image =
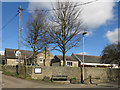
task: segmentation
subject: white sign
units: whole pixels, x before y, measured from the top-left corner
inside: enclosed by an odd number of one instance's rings
[[[38,74],[42,73],[42,69],[40,68],[35,68],[34,71],[34,73]]]
[[[15,56],[20,56],[21,54],[21,52],[19,50],[15,52]]]

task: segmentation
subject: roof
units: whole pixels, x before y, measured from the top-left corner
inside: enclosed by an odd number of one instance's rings
[[[71,56],[66,56],[66,61],[79,61],[77,59]],[[63,56],[61,55],[55,55],[55,57],[60,58],[58,59],[63,60]]]
[[[100,63],[101,56],[96,56],[88,55],[84,55],[84,62],[87,63]],[[79,54],[72,54],[73,57],[77,56],[83,63],[83,55]],[[77,58],[76,57],[76,59],[77,59]]]
[[[6,58],[13,59],[17,59],[17,57],[15,55],[15,51],[19,49],[13,49],[5,48],[5,54]],[[26,58],[31,58],[33,55],[33,51],[24,50],[20,50],[21,54],[21,58],[25,58],[26,55]]]

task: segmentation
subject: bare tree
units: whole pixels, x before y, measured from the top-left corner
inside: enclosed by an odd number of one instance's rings
[[[51,15],[52,15],[52,18],[50,18],[50,23],[49,30],[47,30],[49,35],[50,35],[50,39],[54,45],[53,50],[57,50],[63,53],[63,66],[67,65],[66,64],[66,61],[65,56],[67,51],[74,47],[78,45],[78,44],[81,40],[81,31],[84,31],[84,28],[82,26],[82,19],[80,19],[81,9],[77,7],[78,3],[68,2],[57,2],[55,8],[53,8],[53,11]]]
[[[42,10],[38,10],[36,9],[33,14],[29,17],[29,19],[27,23],[27,31],[25,41],[25,45],[26,45],[31,48],[33,49],[34,64],[37,64],[37,62],[35,58],[35,53],[36,55],[37,51],[42,49],[46,46],[45,37],[45,30],[43,29],[45,29],[47,25],[46,21],[47,23],[46,18],[46,12],[45,12]]]

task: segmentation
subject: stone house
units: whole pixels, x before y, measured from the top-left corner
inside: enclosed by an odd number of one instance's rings
[[[5,48],[5,64],[8,65],[18,65],[19,59],[18,61],[18,56],[15,55],[15,52],[19,49],[13,49]],[[21,54],[21,55],[20,59],[22,64],[25,64],[29,65],[33,64],[33,52],[32,51],[24,50],[20,50]],[[26,55],[26,60],[25,58]],[[26,62],[27,62],[28,63],[26,63]]]
[[[51,52],[50,52],[48,47],[45,47],[45,50],[44,50],[40,52],[36,55],[37,57],[37,64],[40,66],[50,66],[51,61],[54,57]]]
[[[73,67],[78,67],[79,63],[77,59],[71,56],[66,56],[66,66]],[[51,66],[63,66],[63,56],[61,55],[56,55],[55,54],[54,59],[51,60]]]

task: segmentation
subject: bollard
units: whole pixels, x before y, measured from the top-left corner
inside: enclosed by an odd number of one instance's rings
[[[92,76],[90,75],[89,79],[90,77],[90,84],[92,84]]]

